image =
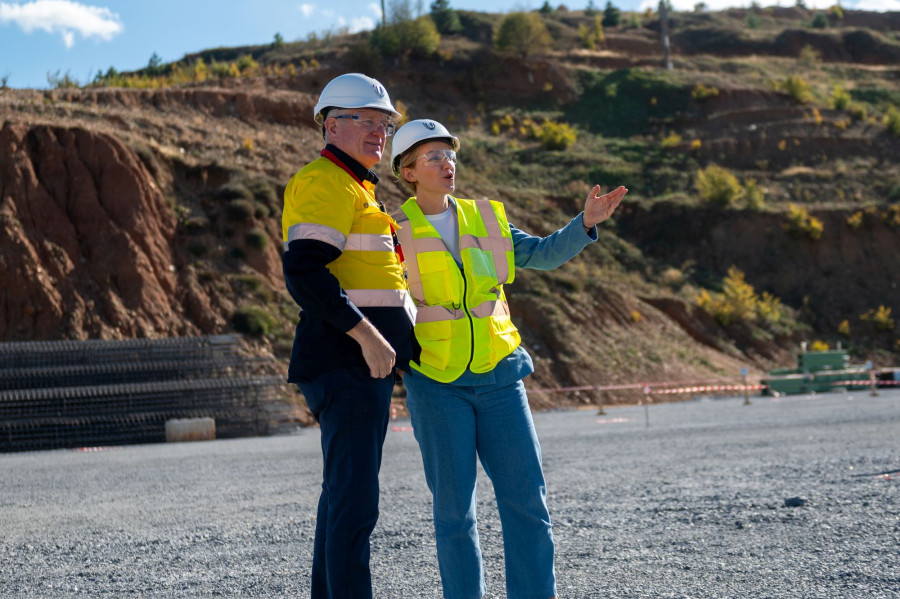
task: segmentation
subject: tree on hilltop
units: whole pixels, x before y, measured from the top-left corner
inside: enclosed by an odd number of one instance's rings
[[[516,54],[524,60],[532,55],[541,53],[550,47],[552,39],[541,17],[536,13],[529,13],[518,12],[509,14],[503,18],[495,34],[494,42],[497,49],[501,51],[506,51]]]
[[[454,9],[450,8],[449,0],[434,0],[430,6],[431,16],[438,30],[442,34],[451,34],[461,32],[463,27],[458,14]]]
[[[605,27],[615,27],[619,25],[621,21],[621,11],[613,5],[611,1],[607,1],[604,13],[602,24]]]

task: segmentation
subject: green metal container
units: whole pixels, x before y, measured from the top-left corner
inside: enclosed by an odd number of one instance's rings
[[[825,351],[804,351],[798,354],[798,369],[774,369],[760,382],[768,387],[762,392],[767,395],[784,394],[822,393],[833,391],[841,381],[867,381],[869,374],[864,368],[849,367],[849,356],[844,350],[829,350]],[[844,388],[851,385],[840,385]]]
[[[798,355],[798,361],[799,369],[804,372],[814,372],[822,370],[843,370],[847,368],[849,360],[849,355],[845,352],[841,350],[829,350],[827,351],[803,352]]]

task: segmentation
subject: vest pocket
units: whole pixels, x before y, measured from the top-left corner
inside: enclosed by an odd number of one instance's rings
[[[493,317],[489,319],[490,325],[488,330],[491,337],[491,343],[489,344],[491,357],[491,362],[495,364],[508,355],[520,344],[521,339],[516,327],[508,317],[499,318]]]
[[[445,320],[435,322],[417,323],[414,330],[421,349],[420,364],[429,366],[439,370],[444,370],[450,360],[451,342],[451,324]]]
[[[424,252],[416,255],[418,264],[424,298],[429,305],[444,304],[449,300],[453,306],[458,308],[462,303],[454,283],[456,279],[448,261],[452,260],[448,252]],[[453,268],[458,271],[454,263]]]

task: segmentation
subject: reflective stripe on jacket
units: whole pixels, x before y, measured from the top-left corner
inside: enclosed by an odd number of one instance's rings
[[[521,339],[509,316],[509,310],[502,285],[514,280],[514,254],[510,228],[502,204],[494,201],[454,199],[459,228],[462,271],[436,231],[425,217],[414,198],[409,198],[395,215],[400,228],[397,232],[405,259],[407,285],[417,308],[415,335],[421,349],[420,360],[409,362],[412,369],[440,382],[452,382],[468,369],[476,373],[487,373],[520,344]]]
[[[353,303],[358,306],[403,307],[406,294],[402,268],[394,249],[392,234],[393,219],[381,209],[374,196],[374,185],[368,181],[360,181],[348,171],[326,156],[321,156],[298,172],[289,182],[285,194],[285,205],[282,221],[285,252],[291,242],[297,240],[315,240],[329,244],[343,253],[327,265],[328,270],[334,275]]]

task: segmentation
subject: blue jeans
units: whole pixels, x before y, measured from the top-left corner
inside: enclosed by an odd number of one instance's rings
[[[426,479],[433,496],[433,512],[437,551],[445,599],[479,599],[485,592],[482,560],[476,523],[476,455],[493,484],[501,522],[505,554],[507,599],[548,599],[556,595],[553,536],[546,501],[546,487],[541,465],[541,453],[522,381],[503,386],[462,386],[438,383],[420,374],[407,374],[404,379],[414,432],[422,453]]]
[[[383,445],[389,420],[393,375],[380,379],[374,379],[360,369],[340,369],[324,373],[314,381],[298,384],[320,426],[323,461],[323,483],[318,508],[314,545],[311,599],[372,599],[370,566],[370,536],[377,522],[379,498],[378,476],[381,463]]]

